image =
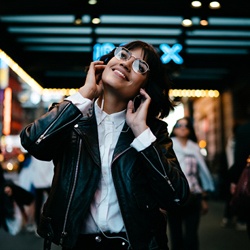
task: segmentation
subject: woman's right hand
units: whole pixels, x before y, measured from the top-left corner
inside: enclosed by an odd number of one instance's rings
[[[91,100],[100,96],[103,90],[102,83],[102,78],[101,80],[102,73],[106,66],[106,65],[103,64],[103,61],[93,61],[95,62],[91,62],[86,78],[85,83],[79,90],[79,91],[82,96]]]

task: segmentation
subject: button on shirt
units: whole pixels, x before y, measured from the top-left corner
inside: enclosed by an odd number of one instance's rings
[[[101,230],[107,232],[118,232],[125,231],[124,225],[118,202],[117,197],[112,178],[111,167],[112,158],[117,141],[120,134],[127,131],[122,131],[125,122],[126,110],[116,113],[110,115],[104,112],[95,101],[94,105],[97,122],[100,154],[102,167],[101,172],[101,178],[92,203],[91,204],[89,215],[83,225],[82,233],[86,234],[99,232]],[[149,146],[156,138],[148,128],[139,136],[135,138],[131,146],[140,151]],[[73,102],[82,112],[85,118],[90,115],[86,113],[91,109],[92,102],[88,99],[82,97],[80,93],[77,93],[67,98],[67,99]]]

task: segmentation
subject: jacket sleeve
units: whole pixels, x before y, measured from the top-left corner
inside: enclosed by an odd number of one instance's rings
[[[162,208],[166,208],[173,207],[181,205],[185,203],[189,195],[189,186],[186,178],[180,167],[179,163],[173,149],[172,145],[172,141],[168,135],[167,127],[164,122],[162,128],[156,133],[154,132],[157,138],[157,140],[147,148],[140,152],[143,156],[148,164],[146,166],[150,182],[153,189],[156,197],[160,203]]]
[[[20,137],[22,146],[32,155],[38,159],[48,161],[52,159],[53,154],[58,148],[62,144],[65,137],[68,133],[67,132],[71,130],[75,124],[82,116],[82,114],[78,108],[69,101],[64,101],[61,103],[53,106],[50,111],[45,114],[41,117],[25,127],[21,132]]]

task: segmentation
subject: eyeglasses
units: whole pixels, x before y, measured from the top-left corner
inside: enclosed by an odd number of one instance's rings
[[[174,127],[175,128],[181,128],[181,127],[185,128],[189,128],[190,127],[186,124],[181,124],[177,123]]]
[[[114,56],[119,60],[127,61],[132,57],[136,58],[135,59],[132,65],[133,71],[139,74],[145,74],[148,70],[149,72],[149,65],[143,60],[139,59],[132,55],[132,53],[127,49],[123,47],[117,47],[114,52]]]

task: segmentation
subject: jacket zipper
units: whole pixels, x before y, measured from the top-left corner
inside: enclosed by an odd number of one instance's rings
[[[146,155],[142,152],[141,152],[143,155],[154,169],[166,180],[171,189],[175,192],[175,190],[166,172],[162,162],[158,153],[156,149],[154,148],[156,147],[153,147],[156,152],[157,155],[162,167],[164,174],[164,175],[158,170]]]
[[[51,134],[47,134],[50,129],[60,118],[66,109],[70,104],[67,104],[60,114],[50,125],[44,132],[36,141],[35,143],[38,145],[39,144],[41,144],[39,143]],[[78,119],[81,115],[80,113],[76,118],[68,123],[67,123],[62,127],[59,128],[61,129],[71,123]],[[54,131],[54,134],[56,131],[58,130]]]
[[[168,184],[174,192],[175,190],[168,176],[167,175],[162,162],[156,149],[154,148],[156,147],[153,147],[154,149],[155,150],[160,162],[163,169],[164,175],[156,168],[150,160],[146,157],[144,153],[141,152],[143,155],[148,161],[155,170],[166,180]],[[113,162],[119,157],[126,152],[132,147],[130,146],[115,157],[112,162],[111,165],[112,167]],[[128,241],[130,246],[131,246],[130,241],[128,236],[126,227],[125,222],[125,221],[123,218],[124,224],[124,225]],[[119,206],[121,211],[122,210],[120,206]],[[123,216],[121,212],[122,218]],[[115,186],[115,181],[114,184]],[[118,199],[118,194],[117,197]],[[119,205],[119,203],[117,204]]]
[[[128,151],[131,147],[132,146],[129,147],[120,153],[112,160],[111,165],[112,167],[113,162],[123,154]],[[130,241],[128,236],[126,227],[125,222],[125,220],[123,219],[125,231],[129,245],[130,246],[131,246]],[[122,210],[119,204],[119,201],[118,203],[120,210]],[[122,218],[123,216],[121,212]],[[115,186],[115,181],[114,184]],[[116,192],[116,187],[115,190]],[[118,194],[117,197],[118,199]],[[112,168],[111,169],[112,171]]]
[[[82,139],[80,139],[78,154],[76,166],[74,178],[74,180],[70,195],[67,207],[64,220],[63,229],[61,235],[60,243],[62,246],[63,241],[67,234],[67,232],[65,230],[68,217],[69,210],[72,200],[75,189],[77,177],[78,173],[79,165],[80,154],[82,145]]]

